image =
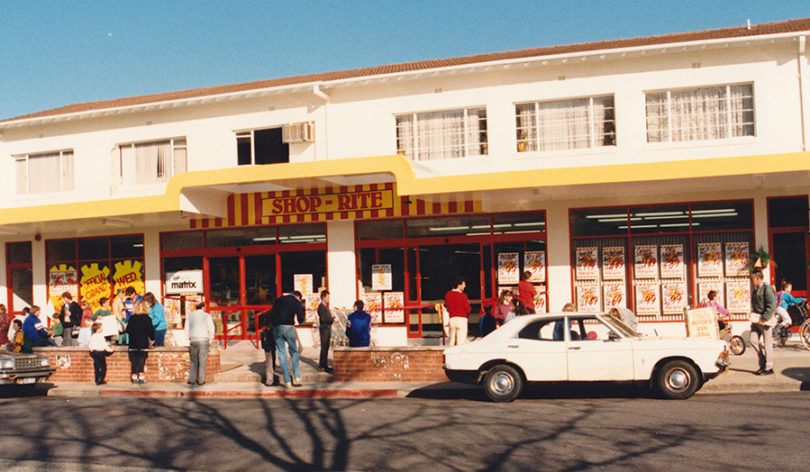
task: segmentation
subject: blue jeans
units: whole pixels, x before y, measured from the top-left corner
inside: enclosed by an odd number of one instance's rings
[[[163,347],[165,342],[165,337],[167,330],[163,329],[165,330],[155,330],[155,346],[158,347]]]
[[[284,383],[291,383],[290,372],[287,359],[287,350],[284,345],[288,345],[292,365],[293,373],[295,379],[301,379],[301,374],[299,364],[299,355],[296,334],[294,326],[288,325],[280,325],[273,328],[273,336],[275,341],[277,354],[277,360],[281,367],[283,380]]]

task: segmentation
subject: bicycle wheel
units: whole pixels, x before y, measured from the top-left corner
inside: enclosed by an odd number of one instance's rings
[[[742,337],[737,335],[731,337],[729,344],[730,350],[733,354],[738,356],[743,354],[745,352],[746,348],[744,341]]]
[[[799,333],[801,342],[804,348],[810,350],[810,320],[806,320],[801,325]]]

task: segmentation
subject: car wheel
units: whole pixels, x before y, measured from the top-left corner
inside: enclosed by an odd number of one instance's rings
[[[743,354],[746,350],[746,346],[744,341],[742,337],[737,335],[733,335],[729,344],[731,352],[735,355],[739,356]]]
[[[487,397],[494,402],[511,402],[520,395],[523,387],[523,379],[520,373],[514,367],[503,364],[492,367],[486,374],[484,378],[484,387]]]
[[[657,391],[663,398],[670,399],[686,399],[692,396],[698,389],[701,382],[699,378],[698,373],[694,366],[687,362],[678,360],[674,360],[666,363],[658,369],[655,380],[655,386]]]

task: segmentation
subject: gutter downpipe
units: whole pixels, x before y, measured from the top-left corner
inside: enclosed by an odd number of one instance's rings
[[[313,87],[312,91],[314,95],[320,98],[324,101],[323,107],[324,107],[323,131],[324,139],[323,137],[324,155],[325,155],[324,159],[328,159],[328,107],[331,97],[323,91],[320,87],[320,83],[315,83]],[[318,160],[317,157],[317,143],[316,146],[316,160]]]
[[[804,55],[807,50],[807,36],[799,36],[799,52],[796,59],[799,66],[799,110],[801,114],[802,136],[802,152],[807,151],[807,115],[808,113],[806,109],[807,105],[807,101],[804,97],[805,90],[806,88],[804,84],[805,70],[805,59]]]

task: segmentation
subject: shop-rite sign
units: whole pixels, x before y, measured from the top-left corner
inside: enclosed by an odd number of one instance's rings
[[[359,192],[347,193],[325,193],[314,195],[302,195],[279,197],[269,197],[261,200],[263,216],[278,216],[323,213],[391,209],[394,205],[394,195],[392,189],[382,189]]]

